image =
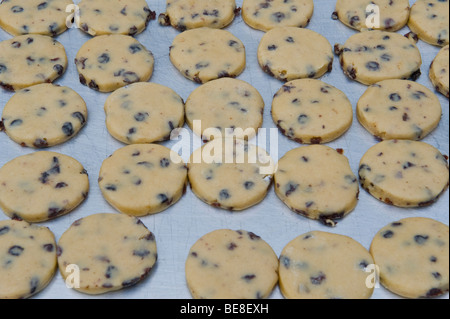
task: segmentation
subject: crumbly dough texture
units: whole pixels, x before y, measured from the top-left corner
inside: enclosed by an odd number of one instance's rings
[[[358,203],[359,188],[357,179],[350,167],[348,159],[339,151],[323,145],[310,145],[293,149],[285,154],[278,163],[278,168],[274,176],[275,191],[280,200],[296,213],[311,219],[320,221],[328,226],[335,226],[337,220],[341,219],[352,211]]]
[[[255,29],[263,31],[268,31],[277,27],[306,27],[309,23],[312,17],[314,10],[314,5],[313,0],[244,0],[242,6],[242,16],[245,23]]]
[[[22,219],[31,223],[36,222],[41,222],[56,218],[70,212],[82,203],[88,195],[89,183],[87,172],[77,160],[67,155],[48,151],[40,151],[20,156],[6,163],[0,170],[0,207],[7,216],[16,219]]]
[[[79,28],[86,33],[92,36],[111,34],[120,34],[134,36],[144,31],[151,19],[155,19],[155,13],[150,10],[145,0],[82,0],[78,5],[80,10],[79,15]]]
[[[211,128],[215,128],[219,130],[224,137],[227,134],[235,134],[240,138],[253,138],[263,123],[264,101],[258,90],[245,81],[229,78],[223,78],[214,80],[202,85],[193,91],[186,101],[186,116],[187,122],[190,127],[198,136],[202,136],[205,141],[210,140],[214,136],[203,136],[203,131]],[[195,121],[200,121],[201,126],[194,125]],[[248,135],[244,136],[247,131]]]
[[[77,135],[79,131],[83,128],[87,120],[87,109],[86,104],[82,97],[69,87],[53,85],[44,83],[20,90],[8,101],[3,110],[0,126],[12,140],[24,147],[43,148],[57,145],[65,142]]]
[[[98,183],[104,197],[111,205],[124,214],[140,217],[161,212],[179,201],[186,189],[187,181],[187,169],[180,156],[165,146],[154,144],[137,144],[125,146],[116,151],[102,163],[99,175]]]
[[[254,233],[243,230],[220,229],[207,234],[200,238],[191,248],[185,264],[185,270],[187,283],[192,295],[196,299],[258,299],[267,298],[274,288],[278,280],[278,259],[272,248],[260,237]]]
[[[48,36],[33,34],[35,35],[22,35],[0,42],[0,87],[10,91],[14,91],[34,85],[42,83],[51,83],[65,73],[67,66],[67,58],[64,46],[54,39]]]
[[[369,87],[361,97],[357,104],[357,116],[360,123],[364,127],[373,135],[382,140],[399,139],[420,140],[424,138],[438,126],[442,115],[442,108],[439,100],[435,94],[426,87],[416,82],[404,80],[384,80]]]
[[[433,61],[430,67],[429,76],[432,83],[436,90],[438,91],[448,98],[450,97],[449,88],[449,45],[448,45],[441,49]]]
[[[412,7],[408,24],[408,27],[422,40],[430,44],[438,46],[444,46],[449,44],[449,4],[448,0],[417,0]]]
[[[135,83],[119,89],[114,92],[107,98],[104,106],[104,110],[106,115],[106,126],[111,135],[118,140],[127,144],[137,144],[158,142],[168,140],[173,130],[183,126],[185,113],[183,100],[175,91],[168,87],[154,83]]]
[[[280,80],[285,82],[301,78],[319,78],[332,69],[333,57],[332,47],[326,38],[312,30],[293,27],[279,27],[271,30],[264,34],[259,44],[257,52],[257,56],[260,67],[268,74]]]
[[[181,31],[203,27],[207,27],[220,29],[225,27],[232,23],[236,15],[236,4],[235,0],[210,0],[206,1],[190,0],[167,0],[166,5],[166,12],[159,16],[160,22],[164,25],[171,25],[178,30]]]
[[[397,31],[404,27],[408,21],[410,13],[410,7],[409,0],[354,0],[337,0],[336,5],[336,10],[333,16],[338,19],[344,24],[352,28],[360,31],[366,29],[373,29],[384,30],[392,32]],[[379,26],[376,25],[377,21],[375,17],[379,12]],[[374,9],[376,5],[378,8]]]
[[[188,165],[188,176],[192,190],[196,196],[204,202],[214,207],[220,208],[232,211],[241,211],[257,204],[265,198],[272,181],[274,165],[272,160],[265,150],[243,140],[232,138],[216,138],[195,151],[191,156]]]
[[[59,270],[64,280],[73,280],[67,277],[73,273],[73,265],[77,266],[79,271],[79,287],[73,285],[75,290],[87,294],[96,295],[131,287],[143,281],[151,271],[157,260],[157,248],[155,236],[138,218],[119,214],[110,214],[104,213],[91,215],[76,221],[63,233],[58,242],[58,262]],[[72,285],[76,283],[71,281]]]
[[[336,139],[343,135],[350,127],[353,121],[353,113],[352,104],[344,93],[338,89],[326,83],[316,79],[299,79],[287,83],[281,87],[274,97],[272,104],[272,118],[274,122],[285,136],[300,143],[311,144],[316,144],[327,143]]]
[[[388,79],[407,79],[416,80],[420,75],[420,67],[422,63],[421,54],[414,41],[400,34],[386,31],[373,30],[357,33],[349,38],[343,46],[336,43],[335,51],[339,56],[341,66],[345,75],[351,79],[366,85],[370,85]]]
[[[170,60],[177,70],[186,78],[201,84],[216,79],[226,77],[235,77],[242,73],[245,68],[246,62],[246,53],[244,45],[238,38],[228,31],[219,29],[203,27],[185,31],[175,37],[170,48]]]
[[[360,243],[347,236],[318,231],[313,231],[296,237],[284,247],[279,257],[279,283],[282,294],[288,299],[368,299],[372,296],[374,288],[367,284],[370,272],[368,267],[374,264],[372,256]]]
[[[56,271],[57,266],[56,245],[54,234],[46,227],[42,227],[30,224],[24,221],[10,220],[0,221],[0,258],[2,266],[0,269],[0,299],[22,299],[31,297],[44,289],[52,279]]]
[[[147,49],[137,40],[130,36],[124,35],[101,35],[93,38],[84,43],[76,55],[75,62],[81,83],[96,91],[105,92],[111,92],[117,89],[136,82],[146,82],[151,78],[154,66],[154,58],[152,53]]]
[[[392,292],[407,298],[431,298],[445,294],[449,289],[449,226],[429,218],[417,217],[403,219],[392,223],[382,228],[374,237],[370,249],[371,253],[379,269],[380,281],[382,285]]]
[[[417,207],[428,206],[435,202],[442,193],[448,188],[449,180],[449,169],[447,160],[435,147],[424,142],[405,140],[390,140],[381,142],[370,148],[362,158],[360,162],[359,175],[361,186],[374,197],[388,204],[400,207]]]
[[[13,35],[34,34],[38,34],[50,36],[55,36],[60,34],[67,30],[67,25],[66,23],[68,15],[65,9],[74,4],[72,0],[5,0],[0,5],[0,27],[6,31]]]

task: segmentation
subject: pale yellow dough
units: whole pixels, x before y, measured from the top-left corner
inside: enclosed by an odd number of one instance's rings
[[[430,67],[429,76],[432,83],[437,91],[438,91],[448,98],[450,97],[449,88],[449,45],[448,45],[441,49],[433,61]]]

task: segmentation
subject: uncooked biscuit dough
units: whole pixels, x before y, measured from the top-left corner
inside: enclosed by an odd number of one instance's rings
[[[442,108],[439,100],[435,94],[423,85],[412,81],[402,80],[385,80],[370,86],[361,97],[357,104],[357,116],[360,123],[373,135],[382,140],[395,139],[401,139],[420,140],[424,138],[438,126],[442,115]]]
[[[204,27],[185,31],[175,37],[170,48],[170,60],[177,70],[186,78],[201,84],[216,79],[226,77],[235,77],[242,73],[246,64],[246,53],[244,45],[238,38],[228,31],[219,29]]]
[[[58,242],[58,266],[63,279],[70,282],[75,290],[88,294],[96,295],[132,287],[145,279],[153,268],[157,260],[157,246],[154,234],[137,218],[120,214],[103,214],[90,215],[76,221],[63,233]],[[78,282],[74,282],[75,278],[68,278],[69,276],[73,277],[74,269],[78,269],[79,273]]]
[[[318,231],[313,231],[297,237],[287,244],[281,253],[279,260],[279,283],[282,294],[288,299],[369,299],[373,294],[375,283],[371,281],[370,275],[374,272],[370,267],[375,265],[373,259],[369,252],[358,242],[347,236]]]
[[[412,7],[408,25],[412,32],[414,32],[422,40],[430,44],[438,46],[444,46],[449,44],[449,4],[448,0],[417,0]]]
[[[116,151],[102,163],[98,180],[99,186],[106,201],[122,213],[139,217],[161,212],[178,202],[185,192],[187,183],[187,169],[180,156],[168,148],[158,144],[136,144],[126,146]]]
[[[77,135],[79,131],[83,128],[87,120],[87,109],[86,104],[81,96],[69,87],[53,85],[45,83],[26,88],[19,91],[8,101],[3,110],[2,117],[0,124],[0,130],[3,127],[8,136],[17,143],[24,147],[43,148],[54,146],[65,142]]]
[[[75,62],[79,75],[80,82],[85,85],[94,90],[102,92],[110,92],[127,85],[137,82],[146,82],[151,78],[154,66],[154,58],[152,53],[148,50],[138,41],[131,36],[123,35],[101,35],[93,38],[84,43],[76,55]]]
[[[255,29],[263,31],[268,31],[276,27],[306,27],[309,23],[312,17],[314,10],[314,5],[313,0],[244,0],[242,6],[242,16],[245,23]]]
[[[259,44],[257,54],[259,64],[263,71],[272,76],[280,80],[285,82],[301,78],[319,78],[332,69],[333,57],[332,47],[326,38],[312,30],[293,27],[279,27],[271,30],[264,34]]]
[[[183,126],[184,122],[184,103],[182,99],[175,91],[168,87],[154,83],[134,83],[125,87],[119,89],[112,93],[107,99],[104,106],[106,117],[106,127],[112,136],[123,143],[130,144],[150,143],[163,141],[169,139],[173,130]]]
[[[417,217],[403,219],[392,223],[382,228],[374,237],[370,249],[371,253],[379,270],[380,281],[382,285],[394,293],[407,298],[431,298],[445,294],[449,289],[449,226],[429,218]]]
[[[432,205],[448,187],[449,181],[449,170],[447,159],[435,147],[424,142],[404,140],[387,140],[379,143],[369,149],[362,158],[360,162],[359,174],[361,186],[366,190],[374,197],[388,204],[400,207],[420,207]]]
[[[279,91],[275,94],[272,104],[272,117],[274,122],[285,136],[300,143],[311,144],[316,144],[327,143],[336,139],[344,134],[350,127],[353,121],[353,113],[352,104],[344,93],[338,89],[328,84],[316,79],[299,79],[287,83],[281,87]]]
[[[52,82],[64,74],[67,67],[67,58],[64,46],[54,39],[48,36],[34,34],[32,35],[22,35],[0,42],[0,87],[10,91],[14,91],[34,85],[42,83],[48,83]]]
[[[333,18],[339,19],[341,22],[350,27],[357,30],[372,29],[384,30],[392,32],[397,31],[404,27],[407,23],[410,15],[410,7],[409,0],[337,0],[336,5],[336,10],[333,15]]]
[[[204,131],[212,128],[220,131],[221,135],[234,134],[239,138],[245,138],[249,139],[255,136],[262,125],[264,108],[264,100],[257,90],[253,86],[246,82],[241,80],[228,78],[214,80],[202,85],[193,91],[186,101],[186,116],[187,122],[197,135],[202,137],[207,141],[214,137],[202,134]],[[197,126],[196,121],[201,121]]]
[[[49,151],[40,151],[20,156],[10,161],[0,168],[0,207],[7,216],[16,219],[22,219],[29,222],[41,222],[56,218],[70,212],[82,203],[88,195],[89,183],[87,172],[77,160],[69,156]]]
[[[209,233],[200,238],[191,248],[185,264],[186,281],[193,297],[197,299],[258,299],[267,298],[274,288],[278,280],[278,258],[269,244],[256,234],[243,230],[235,230],[221,229]]]
[[[181,31],[203,27],[207,27],[221,29],[231,24],[235,17],[236,13],[236,4],[235,0],[171,0],[167,0],[166,5],[166,12],[161,14],[158,18],[161,25],[171,25],[178,30]]]
[[[55,274],[57,266],[56,245],[54,234],[48,228],[30,224],[24,221],[12,220],[4,220],[0,222],[0,258],[2,267],[0,267],[0,299],[21,299],[28,298],[42,291],[49,283]]]
[[[79,4],[79,28],[88,34],[95,36],[109,34],[120,34],[134,36],[144,31],[151,19],[155,19],[155,12],[150,10],[145,0],[82,0]]]
[[[433,61],[430,67],[429,76],[432,83],[436,89],[438,91],[448,98],[450,97],[449,88],[449,45],[448,45],[441,49]]]
[[[286,153],[280,160],[274,177],[275,191],[280,200],[296,213],[314,220],[318,220],[328,226],[335,226],[337,221],[353,211],[358,202],[359,188],[357,179],[350,167],[348,159],[339,151],[323,145],[310,145],[294,149]]]

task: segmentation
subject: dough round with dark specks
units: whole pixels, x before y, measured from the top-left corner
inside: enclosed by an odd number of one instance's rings
[[[57,266],[56,245],[54,234],[46,227],[42,227],[30,224],[24,221],[10,220],[0,221],[0,259],[2,267],[0,267],[0,299],[22,299],[30,297],[43,290],[49,283],[55,274]]]
[[[244,22],[255,29],[263,31],[268,31],[276,27],[306,27],[309,23],[314,11],[314,5],[313,0],[244,0],[242,6],[242,15]]]
[[[107,202],[124,214],[140,217],[161,212],[179,201],[185,192],[187,183],[187,169],[180,156],[165,146],[154,144],[133,144],[119,149],[103,162],[100,170],[98,182],[102,193]]]
[[[151,271],[157,260],[157,248],[155,236],[138,218],[124,215],[103,213],[90,215],[76,221],[63,233],[58,242],[58,264],[60,272],[64,280],[74,273],[72,266],[76,266],[79,271],[79,287],[74,286],[73,289],[87,294],[96,295],[131,287],[144,280]]]
[[[372,296],[374,289],[369,277],[371,273],[368,267],[374,264],[372,256],[360,243],[347,236],[319,231],[313,231],[297,237],[287,244],[281,253],[279,260],[279,283],[282,294],[288,299],[368,299]]]
[[[410,13],[410,7],[409,0],[337,0],[335,13],[340,21],[351,28],[358,30],[369,29],[375,29],[384,30],[392,32],[397,31],[404,27],[408,21]],[[378,21],[370,18],[377,13],[379,13],[379,27],[373,25]],[[374,6],[372,9],[371,5],[377,6],[379,11],[375,11]],[[367,19],[369,19],[369,27],[367,24]]]
[[[82,97],[69,87],[53,85],[45,83],[26,88],[19,91],[8,101],[3,110],[2,117],[2,121],[6,134],[17,143],[24,147],[41,148],[49,147],[61,144],[76,136],[86,123],[87,119],[87,109],[86,104]]]
[[[404,80],[384,80],[369,87],[361,97],[357,104],[357,116],[360,123],[364,127],[373,135],[382,140],[397,139],[401,139],[420,140],[424,138],[436,128],[441,120],[442,112],[442,108],[439,100],[435,94],[426,87],[416,82]]]
[[[183,126],[185,113],[183,100],[175,91],[168,87],[154,83],[135,83],[114,91],[106,100],[104,107],[106,118],[106,125],[108,130],[113,137],[122,142],[128,144],[138,144],[158,142],[168,140],[173,130]]]
[[[449,88],[449,45],[448,45],[441,49],[433,61],[430,68],[429,76],[431,81],[433,85],[436,89],[438,91],[448,98],[450,97]]]
[[[365,153],[360,162],[359,175],[361,186],[374,197],[388,204],[400,207],[421,207],[430,205],[435,202],[444,191],[448,188],[449,182],[449,169],[447,159],[433,146],[424,142],[405,140],[388,140],[379,143],[372,147]]]
[[[44,83],[50,83],[57,79],[65,73],[67,66],[67,58],[65,49],[63,45],[54,39],[48,36],[34,34],[32,35],[22,35],[0,42],[0,87],[10,91],[14,91],[34,85]]]
[[[78,161],[70,156],[48,151],[40,151],[20,156],[10,161],[0,168],[0,207],[7,216],[16,219],[22,219],[31,223],[36,222],[41,222],[56,218],[72,211],[84,201],[88,194],[89,188],[89,179],[86,171]]]
[[[74,4],[72,0],[11,0],[0,3],[0,26],[6,31],[13,35],[34,34],[38,34],[50,36],[55,36],[60,34],[67,30],[67,19],[69,15],[66,11],[69,6]]]
[[[345,75],[351,79],[366,85],[370,85],[388,79],[409,79],[416,80],[420,75],[420,67],[422,63],[421,54],[414,41],[400,34],[386,31],[373,30],[361,32],[351,36],[343,46],[337,44],[334,49],[339,56],[342,69]]]
[[[422,40],[430,44],[438,46],[444,46],[449,44],[449,0],[417,0],[412,7],[408,24],[409,28]]]
[[[394,222],[382,228],[374,237],[370,248],[370,252],[379,268],[380,281],[382,285],[395,294],[408,298],[431,298],[445,294],[449,289],[449,226],[432,219],[420,217],[411,217]]]
[[[333,57],[332,47],[326,38],[314,31],[307,29],[292,27],[277,27],[264,34],[259,44],[257,52],[258,61],[261,68],[270,75],[280,80],[285,82],[301,78],[319,78],[332,69]]]
[[[225,229],[220,229],[207,234],[200,238],[191,248],[185,264],[185,271],[187,283],[192,295],[196,299],[258,299],[267,298],[274,288],[278,280],[278,259],[275,253],[268,243],[254,233],[242,230],[237,231]]]

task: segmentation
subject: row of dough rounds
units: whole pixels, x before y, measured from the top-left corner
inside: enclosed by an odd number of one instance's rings
[[[98,185],[106,201],[114,208],[122,213],[136,217],[159,213],[177,203],[185,193],[188,181],[194,194],[202,201],[214,207],[236,212],[257,205],[265,198],[272,184],[279,199],[295,213],[331,226],[353,211],[357,205],[360,191],[358,183],[369,193],[381,202],[400,207],[421,207],[431,205],[447,190],[449,182],[449,167],[446,158],[434,147],[424,142],[405,140],[389,140],[381,142],[369,149],[361,159],[357,178],[352,172],[348,160],[341,149],[336,150],[324,145],[313,145],[296,148],[286,153],[277,164],[264,149],[240,139],[227,138],[212,140],[193,152],[186,165],[176,151],[157,144],[134,144],[120,148],[102,162],[98,178]],[[32,222],[41,222],[59,217],[72,211],[87,198],[90,187],[87,172],[77,160],[66,155],[48,151],[40,151],[13,159],[0,168],[0,207],[7,216]]]
[[[151,19],[156,19],[156,13],[150,10],[146,1],[142,0],[125,1],[83,0],[75,7],[72,0],[10,0],[4,1],[0,7],[0,27],[13,35],[32,34],[40,34],[54,36],[61,34],[74,23],[84,32],[92,36],[107,34],[115,34],[136,35],[144,31]],[[253,28],[265,32],[277,27],[306,27],[312,18],[314,10],[314,0],[244,0],[241,8],[237,8],[235,0],[215,0],[207,1],[181,0],[166,0],[166,12],[160,14],[158,20],[161,25],[170,25],[181,31],[204,27],[220,29],[232,23],[237,13],[241,10],[244,22]],[[406,25],[422,39],[431,44],[443,46],[449,42],[448,21],[448,0],[417,0],[411,8],[408,0],[377,0],[371,1],[337,0],[332,16],[351,28],[358,30],[375,29],[390,31],[398,31]],[[370,16],[376,14],[379,18],[379,25],[366,23],[376,21],[368,18],[368,12]]]
[[[449,290],[449,227],[429,218],[415,217],[394,222],[380,229],[374,237],[369,251],[352,238],[342,235],[319,231],[312,231],[295,238],[284,247],[279,257],[267,242],[250,231],[222,229],[213,231],[198,239],[188,252],[185,265],[185,278],[193,298],[212,299],[259,299],[269,297],[278,282],[285,299],[367,299],[371,297],[379,282],[390,291],[406,298],[428,298],[440,296]],[[158,260],[156,237],[138,218],[119,214],[102,213],[88,216],[75,221],[62,235],[57,244],[54,235],[49,228],[29,224],[25,221],[9,220],[0,222],[0,258],[5,266],[0,268],[0,299],[27,298],[43,290],[55,276],[57,266],[67,286],[85,294],[101,294],[131,287],[145,280]]]

